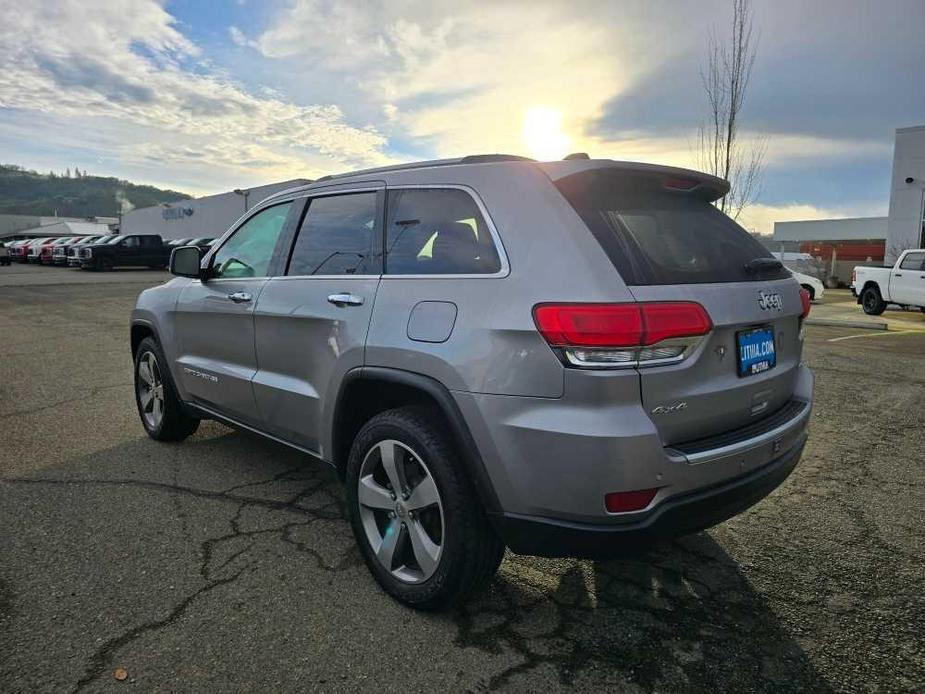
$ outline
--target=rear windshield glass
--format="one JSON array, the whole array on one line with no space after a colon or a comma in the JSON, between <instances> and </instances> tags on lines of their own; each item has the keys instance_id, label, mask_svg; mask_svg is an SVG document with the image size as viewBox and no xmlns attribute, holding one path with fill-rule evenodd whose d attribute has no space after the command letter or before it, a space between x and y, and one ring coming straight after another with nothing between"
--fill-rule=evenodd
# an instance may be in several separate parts
<instances>
[{"instance_id":1,"label":"rear windshield glass","mask_svg":"<svg viewBox=\"0 0 925 694\"><path fill-rule=\"evenodd\" d=\"M772 258L771 253L741 227L706 200L693 193L665 189L660 178L645 176L629 176L622 172L590 171L566 177L556 182L558 188L587 225L628 285L659 285L749 281L787 277L790 273L783 268L763 269L756 275L745 270L745 264L757 258Z\"/></svg>"}]
</instances>

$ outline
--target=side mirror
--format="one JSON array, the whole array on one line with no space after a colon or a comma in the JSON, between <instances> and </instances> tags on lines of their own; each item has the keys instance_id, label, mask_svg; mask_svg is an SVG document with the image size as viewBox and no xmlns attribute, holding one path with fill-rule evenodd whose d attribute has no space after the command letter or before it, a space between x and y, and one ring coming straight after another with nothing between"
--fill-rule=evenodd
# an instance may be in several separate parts
<instances>
[{"instance_id":1,"label":"side mirror","mask_svg":"<svg viewBox=\"0 0 925 694\"><path fill-rule=\"evenodd\" d=\"M170 273L177 276L201 279L201 272L200 267L202 254L200 249L195 246L183 246L172 250L170 258L169 267Z\"/></svg>"}]
</instances>

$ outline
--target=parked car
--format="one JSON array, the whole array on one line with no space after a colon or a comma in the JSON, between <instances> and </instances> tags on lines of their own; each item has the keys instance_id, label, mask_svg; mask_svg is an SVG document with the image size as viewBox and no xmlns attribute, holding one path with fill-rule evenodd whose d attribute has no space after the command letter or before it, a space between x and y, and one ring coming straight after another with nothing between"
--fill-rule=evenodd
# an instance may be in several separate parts
<instances>
[{"instance_id":1,"label":"parked car","mask_svg":"<svg viewBox=\"0 0 925 694\"><path fill-rule=\"evenodd\" d=\"M111 270L117 267L137 267L166 268L170 257L170 248L164 244L160 235L127 235L116 236L104 243L89 244L78 249L82 269L103 270Z\"/></svg>"},{"instance_id":2,"label":"parked car","mask_svg":"<svg viewBox=\"0 0 925 694\"><path fill-rule=\"evenodd\" d=\"M79 250L84 246L92 244L104 244L117 237L116 235L104 235L106 236L90 237L67 248L67 258L66 263L68 267L80 267L81 261L79 254Z\"/></svg>"},{"instance_id":3,"label":"parked car","mask_svg":"<svg viewBox=\"0 0 925 694\"><path fill-rule=\"evenodd\" d=\"M820 300L824 294L824 286L822 282L815 277L799 272L792 268L788 267L794 277L799 283L802 288L808 292L811 301Z\"/></svg>"},{"instance_id":4,"label":"parked car","mask_svg":"<svg viewBox=\"0 0 925 694\"><path fill-rule=\"evenodd\" d=\"M854 268L852 275L852 293L856 296L865 313L871 315L881 315L889 304L896 304L912 308L918 308L925 312L925 249L905 250L899 257L893 267L876 267L858 266Z\"/></svg>"},{"instance_id":5,"label":"parked car","mask_svg":"<svg viewBox=\"0 0 925 694\"><path fill-rule=\"evenodd\" d=\"M43 265L53 265L54 251L57 249L63 249L75 243L80 237L71 236L58 239L53 242L44 244L39 248L39 263Z\"/></svg>"},{"instance_id":6,"label":"parked car","mask_svg":"<svg viewBox=\"0 0 925 694\"><path fill-rule=\"evenodd\" d=\"M43 253L43 249L50 249L51 246L56 243L64 240L69 237L53 237L40 244L34 244L30 246L27 255L27 259L29 263L37 264L41 262L41 258Z\"/></svg>"},{"instance_id":7,"label":"parked car","mask_svg":"<svg viewBox=\"0 0 925 694\"><path fill-rule=\"evenodd\" d=\"M702 173L653 165L589 159L541 163L503 155L487 155L341 175L272 196L258 205L205 254L194 246L174 249L170 269L179 279L141 292L130 321L137 408L145 432L156 440L183 440L206 417L247 428L311 454L333 466L346 484L346 509L362 555L375 580L393 597L416 608L434 608L463 599L491 580L506 547L521 554L603 558L712 526L750 507L780 484L796 466L806 442L814 379L801 357L809 296L760 243L710 203L728 192L727 182Z\"/></svg>"},{"instance_id":8,"label":"parked car","mask_svg":"<svg viewBox=\"0 0 925 694\"><path fill-rule=\"evenodd\" d=\"M215 239L213 238L194 238L189 241L187 245L194 245L199 247L202 251L207 251Z\"/></svg>"},{"instance_id":9,"label":"parked car","mask_svg":"<svg viewBox=\"0 0 925 694\"><path fill-rule=\"evenodd\" d=\"M5 243L0 243L0 266L7 266L11 265L10 252Z\"/></svg>"},{"instance_id":10,"label":"parked car","mask_svg":"<svg viewBox=\"0 0 925 694\"><path fill-rule=\"evenodd\" d=\"M27 239L23 240L21 244L16 245L11 248L11 258L18 262L24 263L28 262L28 254L31 247L36 244L41 244L49 240L49 237L42 237L44 238Z\"/></svg>"},{"instance_id":11,"label":"parked car","mask_svg":"<svg viewBox=\"0 0 925 694\"><path fill-rule=\"evenodd\" d=\"M52 250L52 264L56 265L65 266L68 264L68 256L70 249L96 240L102 237L98 236L87 236L83 237L74 237L70 243L55 246Z\"/></svg>"}]
</instances>

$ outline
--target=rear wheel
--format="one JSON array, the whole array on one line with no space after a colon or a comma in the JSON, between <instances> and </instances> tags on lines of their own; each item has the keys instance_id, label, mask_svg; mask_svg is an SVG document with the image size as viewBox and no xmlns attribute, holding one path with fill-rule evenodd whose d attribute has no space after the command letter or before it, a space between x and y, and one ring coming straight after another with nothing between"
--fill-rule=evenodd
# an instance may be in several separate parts
<instances>
[{"instance_id":1,"label":"rear wheel","mask_svg":"<svg viewBox=\"0 0 925 694\"><path fill-rule=\"evenodd\" d=\"M369 569L382 588L400 602L419 609L435 609L463 600L486 585L495 573L504 554L504 546L492 529L462 469L450 435L420 408L401 408L384 412L372 418L362 427L353 444L347 466L348 505L353 532Z\"/></svg>"},{"instance_id":2,"label":"rear wheel","mask_svg":"<svg viewBox=\"0 0 925 694\"><path fill-rule=\"evenodd\" d=\"M881 315L884 311L886 307L886 303L882 299L879 289L874 285L863 290L861 297L861 301L864 312L869 315Z\"/></svg>"},{"instance_id":3,"label":"rear wheel","mask_svg":"<svg viewBox=\"0 0 925 694\"><path fill-rule=\"evenodd\" d=\"M158 343L152 338L148 337L141 341L135 356L135 387L136 403L142 423L148 435L155 440L168 441L181 441L196 431L200 420L185 413L166 367L166 361Z\"/></svg>"}]
</instances>

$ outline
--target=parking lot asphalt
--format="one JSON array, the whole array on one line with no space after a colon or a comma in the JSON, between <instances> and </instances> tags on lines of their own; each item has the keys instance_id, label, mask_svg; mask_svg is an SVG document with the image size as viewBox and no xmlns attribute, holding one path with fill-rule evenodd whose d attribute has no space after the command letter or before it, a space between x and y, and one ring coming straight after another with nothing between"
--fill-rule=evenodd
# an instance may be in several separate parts
<instances>
[{"instance_id":1,"label":"parking lot asphalt","mask_svg":"<svg viewBox=\"0 0 925 694\"><path fill-rule=\"evenodd\" d=\"M811 437L802 461L786 484L750 511L708 531L659 546L643 556L605 562L539 559L508 554L489 591L468 605L446 613L423 614L401 607L379 590L359 557L342 510L343 495L335 476L322 465L284 446L208 421L183 445L162 444L147 439L135 413L127 319L140 286L132 275L108 272L104 281L65 286L52 283L0 287L0 691L286 691L749 691L921 691L925 683L925 532L922 521L925 498L925 333L851 337L857 330L809 327L805 355L818 380Z\"/></svg>"}]
</instances>

